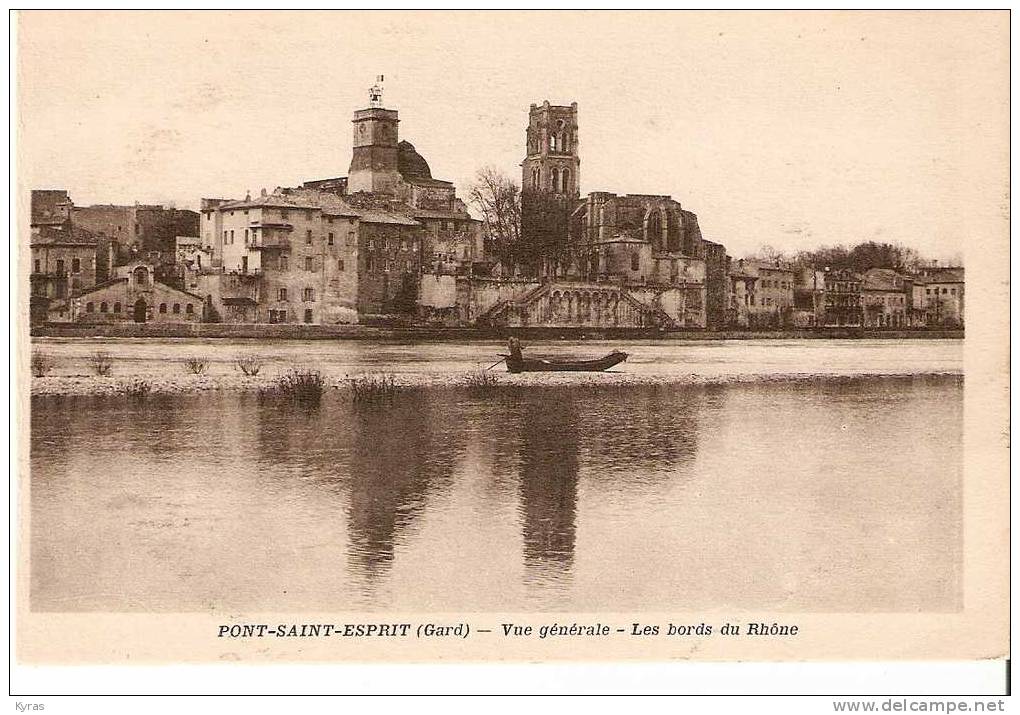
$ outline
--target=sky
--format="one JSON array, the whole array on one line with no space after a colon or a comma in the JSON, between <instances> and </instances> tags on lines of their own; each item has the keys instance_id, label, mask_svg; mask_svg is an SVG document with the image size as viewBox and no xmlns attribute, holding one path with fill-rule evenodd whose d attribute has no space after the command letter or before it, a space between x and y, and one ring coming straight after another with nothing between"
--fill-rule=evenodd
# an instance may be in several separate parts
<instances>
[{"instance_id":1,"label":"sky","mask_svg":"<svg viewBox=\"0 0 1020 715\"><path fill-rule=\"evenodd\" d=\"M77 206L98 203L166 203L197 209L200 197L234 197L317 178L346 175L351 155L351 115L367 104L367 88L383 73L384 105L400 111L399 131L428 161L435 177L454 181L462 198L477 169L491 165L519 179L529 105L547 100L555 104L579 103L580 191L669 194L698 216L703 235L740 257L766 243L786 252L871 240L903 243L931 257L960 256L1008 221L1008 13L724 12L712 13L484 12L39 12L21 13L18 31L17 173L20 188L66 188Z\"/></svg>"}]
</instances>

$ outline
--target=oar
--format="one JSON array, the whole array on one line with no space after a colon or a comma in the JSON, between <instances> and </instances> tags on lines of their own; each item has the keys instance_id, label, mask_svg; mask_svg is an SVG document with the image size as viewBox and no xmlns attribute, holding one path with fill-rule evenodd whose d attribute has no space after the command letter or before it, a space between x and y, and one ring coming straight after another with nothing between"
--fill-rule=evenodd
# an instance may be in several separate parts
<instances>
[{"instance_id":1,"label":"oar","mask_svg":"<svg viewBox=\"0 0 1020 715\"><path fill-rule=\"evenodd\" d=\"M490 370L506 360L506 357L502 357L501 359L492 365L484 369L487 370L485 371Z\"/></svg>"}]
</instances>

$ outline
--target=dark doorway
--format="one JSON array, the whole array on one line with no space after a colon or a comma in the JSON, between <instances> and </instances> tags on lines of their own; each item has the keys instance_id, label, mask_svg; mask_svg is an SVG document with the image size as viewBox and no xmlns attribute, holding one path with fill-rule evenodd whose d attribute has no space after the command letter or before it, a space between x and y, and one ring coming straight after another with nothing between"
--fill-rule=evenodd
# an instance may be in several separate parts
<instances>
[{"instance_id":1,"label":"dark doorway","mask_svg":"<svg viewBox=\"0 0 1020 715\"><path fill-rule=\"evenodd\" d=\"M147 318L147 306L143 298L139 298L134 305L134 322L139 323L145 323Z\"/></svg>"}]
</instances>

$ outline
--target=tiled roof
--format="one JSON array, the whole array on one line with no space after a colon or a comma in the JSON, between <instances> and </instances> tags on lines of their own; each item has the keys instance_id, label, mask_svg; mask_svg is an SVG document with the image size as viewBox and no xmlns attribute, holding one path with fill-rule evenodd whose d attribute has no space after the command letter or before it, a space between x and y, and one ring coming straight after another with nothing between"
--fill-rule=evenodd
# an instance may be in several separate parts
<instances>
[{"instance_id":1,"label":"tiled roof","mask_svg":"<svg viewBox=\"0 0 1020 715\"><path fill-rule=\"evenodd\" d=\"M93 246L98 245L99 239L95 233L69 222L58 225L43 225L37 226L31 241L32 245L72 245Z\"/></svg>"},{"instance_id":2,"label":"tiled roof","mask_svg":"<svg viewBox=\"0 0 1020 715\"><path fill-rule=\"evenodd\" d=\"M902 276L892 269L876 268L871 268L865 274L862 289L866 290L889 291L902 291L904 287L904 282Z\"/></svg>"}]
</instances>

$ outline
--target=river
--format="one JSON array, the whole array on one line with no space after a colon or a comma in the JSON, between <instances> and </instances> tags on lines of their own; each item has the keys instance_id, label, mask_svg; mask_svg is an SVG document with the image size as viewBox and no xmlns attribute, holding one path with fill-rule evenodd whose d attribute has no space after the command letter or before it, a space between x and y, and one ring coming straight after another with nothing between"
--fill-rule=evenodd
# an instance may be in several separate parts
<instances>
[{"instance_id":1,"label":"river","mask_svg":"<svg viewBox=\"0 0 1020 715\"><path fill-rule=\"evenodd\" d=\"M828 376L808 381L760 381L682 385L508 387L488 395L454 387L407 390L390 403L354 405L343 390L328 391L318 406L295 406L236 391L154 396L142 401L119 397L36 397L31 402L31 608L41 611L228 612L255 611L699 611L720 609L788 611L954 611L961 608L962 343L958 341L816 341L627 343L633 358L621 368L644 374L766 375L800 373ZM225 372L238 352L256 349L275 365L312 364L326 371L459 372L496 360L497 343L247 343L243 341L47 340L34 342L57 360L57 373L85 372L85 357L100 346L134 373L147 374L199 352ZM528 350L553 355L569 351L557 344L535 344ZM590 343L584 352L603 353L609 343Z\"/></svg>"}]
</instances>

